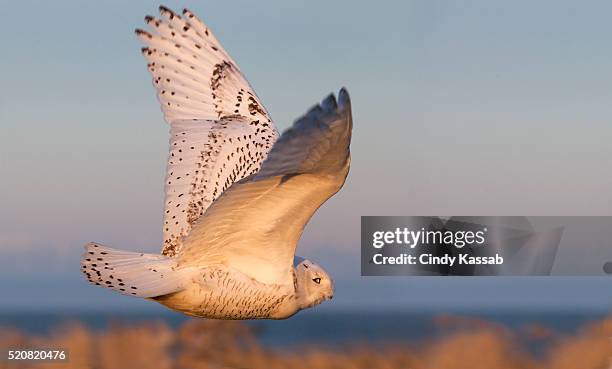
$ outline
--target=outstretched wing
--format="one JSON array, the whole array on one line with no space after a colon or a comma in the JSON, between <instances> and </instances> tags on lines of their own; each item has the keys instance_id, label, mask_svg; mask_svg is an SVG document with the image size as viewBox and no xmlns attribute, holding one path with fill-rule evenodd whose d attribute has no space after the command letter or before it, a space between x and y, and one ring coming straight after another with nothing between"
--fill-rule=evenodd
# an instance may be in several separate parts
<instances>
[{"instance_id":1,"label":"outstretched wing","mask_svg":"<svg viewBox=\"0 0 612 369\"><path fill-rule=\"evenodd\" d=\"M160 6L161 18L146 16L145 21L150 27L151 31L137 29L136 34L147 46L141 50L148 64L165 119L171 126L170 152L168 160L165 189L164 238L163 255L174 256L181 247L182 238L190 232L192 225L206 210L212 202L217 197L234 182L257 171L279 135L269 115L233 60L223 48L204 23L186 9L181 17L166 7Z\"/></svg>"},{"instance_id":2,"label":"outstretched wing","mask_svg":"<svg viewBox=\"0 0 612 369\"><path fill-rule=\"evenodd\" d=\"M264 283L293 283L289 272L292 266L296 246L306 224L317 209L343 186L350 166L350 144L352 125L350 101L347 92L343 89L339 92L338 103L332 94L301 118L276 142L258 173L251 177L235 184L213 203L185 240L184 247L179 257L179 265L197 265L217 263L224 263Z\"/></svg>"}]
</instances>

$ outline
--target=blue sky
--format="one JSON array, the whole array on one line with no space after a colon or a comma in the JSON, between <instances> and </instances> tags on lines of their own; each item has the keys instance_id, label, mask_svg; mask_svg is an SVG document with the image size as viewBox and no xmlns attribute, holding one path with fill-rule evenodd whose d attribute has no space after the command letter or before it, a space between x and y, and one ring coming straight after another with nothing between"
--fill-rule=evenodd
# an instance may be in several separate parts
<instances>
[{"instance_id":1,"label":"blue sky","mask_svg":"<svg viewBox=\"0 0 612 369\"><path fill-rule=\"evenodd\" d=\"M206 21L244 71L281 130L326 94L346 85L352 94L354 113L353 167L344 190L317 213L300 242L299 253L318 261L336 276L338 288L334 306L424 307L429 306L479 307L496 302L497 306L608 307L612 304L608 278L465 278L359 278L359 215L610 215L612 211L612 175L608 164L612 155L612 50L609 46L611 4L603 1L584 4L569 1L513 2L490 1L270 2L170 1L165 4L176 9L187 6ZM158 3L146 1L78 2L11 1L3 4L4 19L0 24L2 47L0 82L0 204L0 278L1 308L146 307L150 305L87 286L77 271L82 244L93 240L124 249L158 251L161 241L163 179L168 136L133 28L142 27L144 14L156 14Z\"/></svg>"}]
</instances>

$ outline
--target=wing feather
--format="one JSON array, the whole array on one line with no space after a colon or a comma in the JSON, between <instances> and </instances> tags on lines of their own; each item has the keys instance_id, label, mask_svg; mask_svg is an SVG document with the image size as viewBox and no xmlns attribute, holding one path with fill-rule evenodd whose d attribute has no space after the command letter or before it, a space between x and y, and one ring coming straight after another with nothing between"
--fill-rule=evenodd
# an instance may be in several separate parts
<instances>
[{"instance_id":1,"label":"wing feather","mask_svg":"<svg viewBox=\"0 0 612 369\"><path fill-rule=\"evenodd\" d=\"M350 164L350 145L352 122L350 103L347 93L343 88L339 95L339 103L331 96L300 119L276 142L258 173L233 185L216 200L194 227L184 242L184 247L180 255L180 265L196 265L222 263L229 265L264 283L292 283L290 271L293 264L295 248L305 226L316 210L343 186Z\"/></svg>"},{"instance_id":2,"label":"wing feather","mask_svg":"<svg viewBox=\"0 0 612 369\"><path fill-rule=\"evenodd\" d=\"M270 117L237 65L203 22L188 10L184 10L182 17L164 6L160 6L160 17L146 16L145 21L150 30L137 29L136 34L146 45L142 50L150 71L164 117L170 125L171 136L165 187L164 240L163 254L174 257L180 249L183 239L190 231L193 224L216 198L233 183L256 172L277 138L278 133Z\"/></svg>"}]
</instances>

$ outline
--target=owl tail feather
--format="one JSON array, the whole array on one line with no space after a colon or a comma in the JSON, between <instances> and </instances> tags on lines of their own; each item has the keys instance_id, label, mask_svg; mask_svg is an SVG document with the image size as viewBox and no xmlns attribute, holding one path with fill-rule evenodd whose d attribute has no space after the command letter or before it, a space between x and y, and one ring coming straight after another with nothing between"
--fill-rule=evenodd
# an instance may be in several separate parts
<instances>
[{"instance_id":1,"label":"owl tail feather","mask_svg":"<svg viewBox=\"0 0 612 369\"><path fill-rule=\"evenodd\" d=\"M194 268L178 268L177 259L164 256L160 254L149 254L124 251L110 248L94 243L90 243L85 246L85 253L81 262L81 269L90 283L105 287L126 295L149 298L171 293L181 290L194 271Z\"/></svg>"}]
</instances>

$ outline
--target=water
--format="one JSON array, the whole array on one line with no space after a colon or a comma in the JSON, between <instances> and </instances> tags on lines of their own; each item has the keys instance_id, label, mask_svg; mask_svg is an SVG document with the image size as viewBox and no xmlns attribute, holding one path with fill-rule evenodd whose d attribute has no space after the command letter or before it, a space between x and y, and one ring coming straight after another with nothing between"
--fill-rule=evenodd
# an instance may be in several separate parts
<instances>
[{"instance_id":1,"label":"water","mask_svg":"<svg viewBox=\"0 0 612 369\"><path fill-rule=\"evenodd\" d=\"M270 348L285 349L300 345L331 346L340 346L363 343L374 344L383 344L387 342L418 342L449 333L449 326L436 323L442 314L438 312L418 311L388 311L370 312L364 311L342 312L321 312L313 311L300 313L289 319L281 321L272 321L266 320L249 322L256 330L262 343ZM0 326L11 326L30 333L43 334L68 321L78 321L94 330L104 330L112 323L133 324L154 321L163 321L173 327L177 327L190 318L177 313L150 313L146 312L116 313L83 312L77 313L6 313L0 313ZM562 334L572 334L587 324L606 318L606 312L516 312L483 311L479 312L445 314L447 315L479 319L518 331L525 327L537 325ZM463 325L469 327L478 323L468 322ZM537 344L533 344L532 348L537 351Z\"/></svg>"}]
</instances>

